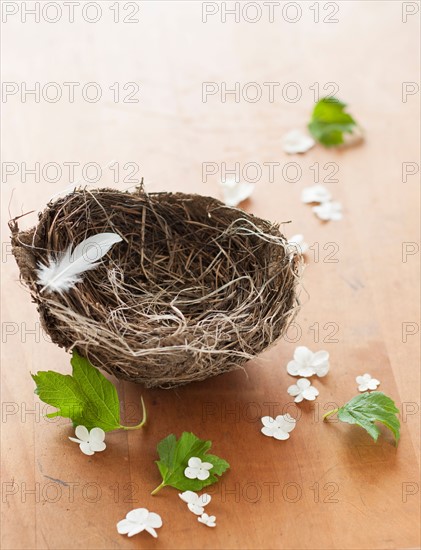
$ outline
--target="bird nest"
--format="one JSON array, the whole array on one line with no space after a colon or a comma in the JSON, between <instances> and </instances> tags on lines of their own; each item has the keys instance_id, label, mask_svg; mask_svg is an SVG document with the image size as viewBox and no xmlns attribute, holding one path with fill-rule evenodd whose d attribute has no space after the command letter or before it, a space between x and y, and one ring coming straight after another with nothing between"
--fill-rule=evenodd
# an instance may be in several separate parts
<instances>
[{"instance_id":1,"label":"bird nest","mask_svg":"<svg viewBox=\"0 0 421 550\"><path fill-rule=\"evenodd\" d=\"M104 189L92 191L78 189L66 196L48 204L35 228L20 233L16 219L11 221L12 249L24 281L37 305L43 327L54 343L69 350L74 348L94 365L119 378L141 383L148 387L172 387L208 378L240 367L282 336L298 304L295 290L302 256L292 253L278 226L235 208L228 207L215 198L177 193L146 193L141 186L133 193ZM115 232L123 239L111 249L96 268L83 274L83 280L67 292L41 292L37 269L60 252L99 232Z\"/></svg>"}]
</instances>

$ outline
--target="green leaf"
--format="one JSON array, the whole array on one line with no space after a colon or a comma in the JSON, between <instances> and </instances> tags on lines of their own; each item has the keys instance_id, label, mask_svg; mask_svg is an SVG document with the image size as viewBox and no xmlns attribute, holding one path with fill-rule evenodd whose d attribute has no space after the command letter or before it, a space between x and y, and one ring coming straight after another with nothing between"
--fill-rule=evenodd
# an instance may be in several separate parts
<instances>
[{"instance_id":1,"label":"green leaf","mask_svg":"<svg viewBox=\"0 0 421 550\"><path fill-rule=\"evenodd\" d=\"M102 375L100 371L91 365L89 361L74 351L71 359L72 369L72 375L65 375L52 371L41 371L31 376L36 384L35 392L42 401L59 409L47 415L49 418L59 416L72 419L74 426L83 425L89 430L95 427L101 428L105 431L110 431L121 428L126 429L133 429L143 426L146 420L146 413L142 399L143 415L143 421L136 427L125 427L120 424L120 403L115 386Z\"/></svg>"},{"instance_id":2,"label":"green leaf","mask_svg":"<svg viewBox=\"0 0 421 550\"><path fill-rule=\"evenodd\" d=\"M312 114L312 118L308 126L310 132L315 139L326 147L331 147L340 145L344 142L343 133L352 133L356 127L356 121L349 114L344 111L346 104L333 97L327 97L321 99L315 106Z\"/></svg>"},{"instance_id":3,"label":"green leaf","mask_svg":"<svg viewBox=\"0 0 421 550\"><path fill-rule=\"evenodd\" d=\"M343 406L341 408L330 411L324 415L324 419L337 412L339 420L351 424L357 424L366 430L376 442L381 431L374 423L379 422L383 424L391 430L397 443L400 437L400 422L397 416L399 412L393 400L381 392L366 392L356 396Z\"/></svg>"},{"instance_id":4,"label":"green leaf","mask_svg":"<svg viewBox=\"0 0 421 550\"><path fill-rule=\"evenodd\" d=\"M178 442L176 436L172 434L163 439L157 446L157 450L160 460L156 461L157 465L162 477L162 483L151 494L156 494L163 486L171 486L182 491L190 490L197 491L218 481L217 476L221 476L229 467L228 462L216 456L207 453L213 442L198 439L193 433L183 432ZM204 462L209 462L213 464L213 468L209 471L210 475L206 480L190 479L184 476L184 471L188 464L188 460L192 457L198 457Z\"/></svg>"}]
</instances>

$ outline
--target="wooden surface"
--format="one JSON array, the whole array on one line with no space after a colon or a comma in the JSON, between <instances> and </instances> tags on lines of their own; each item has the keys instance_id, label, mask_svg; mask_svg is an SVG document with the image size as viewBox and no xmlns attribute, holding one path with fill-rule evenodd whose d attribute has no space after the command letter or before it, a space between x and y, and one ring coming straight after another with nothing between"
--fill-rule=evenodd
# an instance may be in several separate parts
<instances>
[{"instance_id":1,"label":"wooden surface","mask_svg":"<svg viewBox=\"0 0 421 550\"><path fill-rule=\"evenodd\" d=\"M32 163L96 162L105 167L111 161L138 163L150 190L175 190L219 196L219 173L202 182L202 163L280 162L272 183L264 171L247 210L267 219L292 223L283 227L288 236L301 232L312 246L304 278L303 307L296 321L301 335L297 343L284 341L241 371L172 391L149 391L127 383L118 383L127 422L136 423L142 393L151 418L145 431L109 434L106 452L87 458L67 438L73 431L66 420L45 421L29 373L49 369L70 372L69 356L39 334L37 311L18 281L18 269L8 249L7 219L24 212L41 210L50 197L70 184L65 174L57 183L21 179L21 172L2 180L3 278L2 345L2 547L7 548L307 548L419 548L419 334L402 338L403 325L416 330L419 317L419 252L401 260L403 243L419 243L419 183L417 174L402 182L402 162L419 162L419 94L401 99L402 82L418 81L419 20L415 15L402 22L402 2L391 1L339 2L338 23L315 23L311 2L302 2L302 19L288 24L276 10L273 24L265 14L258 23L222 21L219 13L202 24L202 2L142 2L138 24L114 23L108 2L101 2L104 17L93 25L75 15L75 23L21 22L19 13L3 25L3 81L32 84L36 82L99 82L104 92L102 100L90 104L76 95L76 102L21 101L17 93L2 104L3 162ZM160 481L155 465L157 441L168 434L188 430L213 441L213 451L231 462L231 470L214 489L209 511L218 517L216 530L199 525L171 487L152 498L149 493ZM303 156L288 157L282 150L281 138L290 128L304 127L314 103L313 83L337 82L339 94L367 131L365 145L344 151L328 151L318 146ZM397 450L386 432L376 445L362 429L336 423L322 424L321 416L333 403L342 404L357 393L355 377L367 371L382 381L379 389L392 396L401 406L402 438ZM331 371L327 377L314 382L321 392L317 402L288 409L301 416L289 442L280 442L261 436L259 416L283 412L290 399L286 391L292 380L284 370L297 344L331 352ZM319 163L323 180L327 161L338 164L337 183L326 183L336 199L344 204L344 220L322 224L300 200L301 188L314 182L315 162ZM229 89L236 82L247 83L279 82L273 102L222 101L219 93L202 102L202 82L226 82ZM118 535L114 526L130 509L143 506L160 513L165 523L156 541L144 533L131 539ZM116 83L139 82L139 103L115 103L109 87ZM282 98L281 89L292 81L302 86L302 98L294 104ZM281 176L287 162L297 162L303 172L299 181L289 182ZM100 185L112 184L113 173L105 168ZM21 221L23 226L31 226L37 218L34 213ZM323 341L337 325L336 342ZM320 328L319 342L315 342L315 322ZM131 187L120 178L118 189Z\"/></svg>"}]
</instances>

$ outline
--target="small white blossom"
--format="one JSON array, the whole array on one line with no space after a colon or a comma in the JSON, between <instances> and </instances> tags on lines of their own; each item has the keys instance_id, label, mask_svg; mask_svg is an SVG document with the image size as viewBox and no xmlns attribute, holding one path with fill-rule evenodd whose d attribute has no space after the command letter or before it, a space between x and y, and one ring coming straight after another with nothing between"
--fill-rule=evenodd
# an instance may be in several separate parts
<instances>
[{"instance_id":1,"label":"small white blossom","mask_svg":"<svg viewBox=\"0 0 421 550\"><path fill-rule=\"evenodd\" d=\"M150 512L145 508L138 508L129 512L126 516L127 517L117 523L117 529L118 533L123 535L126 534L131 537L145 530L154 537L157 538L156 528L160 528L163 523L159 514Z\"/></svg>"},{"instance_id":2,"label":"small white blossom","mask_svg":"<svg viewBox=\"0 0 421 550\"><path fill-rule=\"evenodd\" d=\"M358 385L358 389L360 392L364 392L368 390L376 390L377 387L380 383L380 381L374 378L372 378L370 374L366 373L364 375L358 376L356 377L356 381Z\"/></svg>"},{"instance_id":3,"label":"small white blossom","mask_svg":"<svg viewBox=\"0 0 421 550\"><path fill-rule=\"evenodd\" d=\"M208 514L204 513L199 517L197 518L199 522L204 524L209 527L215 527L216 525L216 517L214 516L209 516Z\"/></svg>"},{"instance_id":4,"label":"small white blossom","mask_svg":"<svg viewBox=\"0 0 421 550\"><path fill-rule=\"evenodd\" d=\"M308 379L304 378L300 378L295 385L291 385L288 389L288 394L295 397L294 401L297 403L302 402L304 399L313 401L319 395L319 391L311 385L311 383Z\"/></svg>"},{"instance_id":5,"label":"small white blossom","mask_svg":"<svg viewBox=\"0 0 421 550\"><path fill-rule=\"evenodd\" d=\"M316 214L318 218L324 221L338 221L343 218L342 211L342 206L340 202L334 201L328 201L318 205L312 207L313 212Z\"/></svg>"},{"instance_id":6,"label":"small white blossom","mask_svg":"<svg viewBox=\"0 0 421 550\"><path fill-rule=\"evenodd\" d=\"M307 151L312 148L316 144L313 138L299 130L295 129L287 133L283 138L283 149L286 153L290 154L299 153L303 153Z\"/></svg>"},{"instance_id":7,"label":"small white blossom","mask_svg":"<svg viewBox=\"0 0 421 550\"><path fill-rule=\"evenodd\" d=\"M317 376L322 377L328 373L330 365L329 364L329 352L322 350L314 353L308 348L304 346L298 346L295 350L294 355L294 359L287 364L287 371L291 376L309 377L317 374Z\"/></svg>"},{"instance_id":8,"label":"small white blossom","mask_svg":"<svg viewBox=\"0 0 421 550\"><path fill-rule=\"evenodd\" d=\"M327 201L330 201L332 197L329 191L323 184L317 184L312 186L307 187L302 190L301 197L302 202L307 204L310 203L323 203Z\"/></svg>"},{"instance_id":9,"label":"small white blossom","mask_svg":"<svg viewBox=\"0 0 421 550\"><path fill-rule=\"evenodd\" d=\"M74 442L79 443L80 450L86 455L94 455L95 452L100 452L105 450L106 446L104 441L105 437L105 432L100 428L96 427L89 431L85 426L80 425L76 427L75 432L77 438L69 437L70 440Z\"/></svg>"},{"instance_id":10,"label":"small white blossom","mask_svg":"<svg viewBox=\"0 0 421 550\"><path fill-rule=\"evenodd\" d=\"M201 458L195 457L191 457L188 462L188 467L184 470L184 474L187 478L192 479L198 479L202 481L207 479L210 475L210 471L213 467L212 463L206 462L202 462Z\"/></svg>"},{"instance_id":11,"label":"small white blossom","mask_svg":"<svg viewBox=\"0 0 421 550\"><path fill-rule=\"evenodd\" d=\"M268 437L272 437L278 440L286 440L290 437L289 433L294 429L296 424L296 420L288 414L283 415L278 415L275 419L269 416L265 416L261 418L263 428L261 428L261 432Z\"/></svg>"},{"instance_id":12,"label":"small white blossom","mask_svg":"<svg viewBox=\"0 0 421 550\"><path fill-rule=\"evenodd\" d=\"M330 365L329 364L329 353L323 350L313 353L311 350L304 346L298 346L295 350L294 355L294 359L289 362L287 366L287 371L291 376L310 377L316 374L320 377L324 376L328 373Z\"/></svg>"},{"instance_id":13,"label":"small white blossom","mask_svg":"<svg viewBox=\"0 0 421 550\"><path fill-rule=\"evenodd\" d=\"M250 197L254 190L254 184L250 182L237 182L235 178L226 178L225 181L221 181L220 184L222 188L223 193L224 201L227 206L235 207L245 200Z\"/></svg>"},{"instance_id":14,"label":"small white blossom","mask_svg":"<svg viewBox=\"0 0 421 550\"><path fill-rule=\"evenodd\" d=\"M288 241L288 247L290 255L295 255L293 254L299 253L303 255L308 251L309 247L309 246L304 240L304 238L302 234L298 234L291 237Z\"/></svg>"},{"instance_id":15,"label":"small white blossom","mask_svg":"<svg viewBox=\"0 0 421 550\"><path fill-rule=\"evenodd\" d=\"M191 491L186 491L178 495L180 499L187 503L189 510L193 513L199 516L204 513L204 507L211 502L211 497L209 494L205 493L199 496L195 492Z\"/></svg>"}]
</instances>

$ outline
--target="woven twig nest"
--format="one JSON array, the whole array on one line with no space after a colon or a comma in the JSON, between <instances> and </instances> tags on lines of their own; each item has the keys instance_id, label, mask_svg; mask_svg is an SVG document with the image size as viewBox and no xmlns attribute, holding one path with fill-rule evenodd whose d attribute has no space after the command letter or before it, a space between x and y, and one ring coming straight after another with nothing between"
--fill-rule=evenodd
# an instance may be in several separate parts
<instances>
[{"instance_id":1,"label":"woven twig nest","mask_svg":"<svg viewBox=\"0 0 421 550\"><path fill-rule=\"evenodd\" d=\"M21 276L37 305L43 327L55 343L67 349L74 348L94 365L119 378L142 383L148 387L171 387L205 379L239 367L277 340L283 333L297 306L296 287L300 258L298 254L293 257L278 226L226 205L213 198L179 193L146 193L141 186L133 193L104 189L92 191L80 189L49 204L39 216L38 226L20 233L15 219L11 221L12 249L20 269ZM82 282L63 294L43 292L37 282L37 268L58 253L94 234L109 231L119 234L123 240L112 248L95 269L84 273Z\"/></svg>"}]
</instances>

